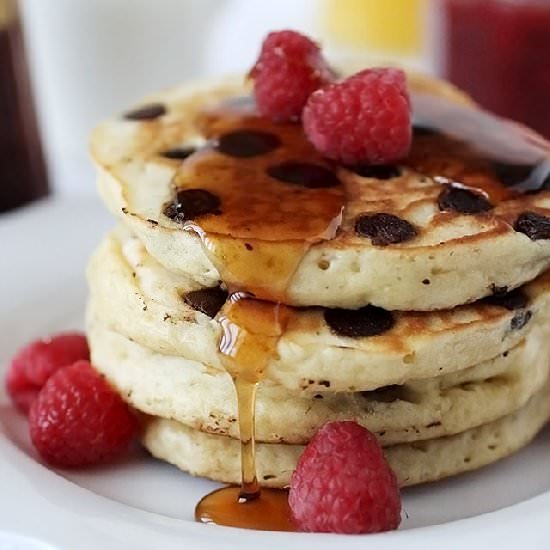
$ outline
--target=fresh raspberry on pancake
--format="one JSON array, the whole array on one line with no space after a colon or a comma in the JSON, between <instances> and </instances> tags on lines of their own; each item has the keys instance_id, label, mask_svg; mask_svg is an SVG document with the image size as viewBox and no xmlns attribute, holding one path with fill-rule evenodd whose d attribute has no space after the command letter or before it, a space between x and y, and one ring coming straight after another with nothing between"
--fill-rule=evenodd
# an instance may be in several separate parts
<instances>
[{"instance_id":1,"label":"fresh raspberry on pancake","mask_svg":"<svg viewBox=\"0 0 550 550\"><path fill-rule=\"evenodd\" d=\"M303 108L312 92L329 83L332 79L333 73L324 59L318 45L307 37L297 32L288 30L269 33L263 43L260 55L250 73L254 81L254 93L258 109L260 114L278 122L299 119Z\"/></svg>"},{"instance_id":2,"label":"fresh raspberry on pancake","mask_svg":"<svg viewBox=\"0 0 550 550\"><path fill-rule=\"evenodd\" d=\"M391 68L376 68L362 71L341 82L330 85L318 90L311 95L304 109L302 118L305 131L309 139L324 156L348 164L365 163L375 165L389 164L404 159L409 151L412 137L410 106L405 74L402 70Z\"/></svg>"}]
</instances>

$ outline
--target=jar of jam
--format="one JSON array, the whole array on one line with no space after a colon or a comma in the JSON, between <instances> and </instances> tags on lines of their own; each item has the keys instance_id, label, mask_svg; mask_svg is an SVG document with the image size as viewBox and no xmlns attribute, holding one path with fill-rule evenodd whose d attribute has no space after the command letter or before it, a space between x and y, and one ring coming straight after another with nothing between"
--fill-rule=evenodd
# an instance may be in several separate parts
<instances>
[{"instance_id":1,"label":"jar of jam","mask_svg":"<svg viewBox=\"0 0 550 550\"><path fill-rule=\"evenodd\" d=\"M550 22L550 0L444 0L441 4L443 29L443 71L448 79L471 94L480 104L497 113L524 123L550 138Z\"/></svg>"},{"instance_id":2,"label":"jar of jam","mask_svg":"<svg viewBox=\"0 0 550 550\"><path fill-rule=\"evenodd\" d=\"M15 0L0 0L0 212L9 210L46 195L48 191L48 186L44 158L40 142L36 117L32 97L28 69L25 56L22 32Z\"/></svg>"}]
</instances>

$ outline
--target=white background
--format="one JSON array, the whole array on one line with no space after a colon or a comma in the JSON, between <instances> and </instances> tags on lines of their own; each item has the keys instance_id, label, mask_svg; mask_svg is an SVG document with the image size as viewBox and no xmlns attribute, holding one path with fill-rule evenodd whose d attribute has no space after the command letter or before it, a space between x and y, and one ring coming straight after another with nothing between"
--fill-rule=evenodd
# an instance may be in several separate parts
<instances>
[{"instance_id":1,"label":"white background","mask_svg":"<svg viewBox=\"0 0 550 550\"><path fill-rule=\"evenodd\" d=\"M262 37L271 29L296 28L316 34L316 12L322 0L279 0L272 2L257 0L21 0L22 12L40 123L52 181L57 191L65 193L94 193L93 171L87 155L87 139L91 130L98 121L124 109L148 93L192 78L245 70L251 66L257 54Z\"/></svg>"}]
</instances>

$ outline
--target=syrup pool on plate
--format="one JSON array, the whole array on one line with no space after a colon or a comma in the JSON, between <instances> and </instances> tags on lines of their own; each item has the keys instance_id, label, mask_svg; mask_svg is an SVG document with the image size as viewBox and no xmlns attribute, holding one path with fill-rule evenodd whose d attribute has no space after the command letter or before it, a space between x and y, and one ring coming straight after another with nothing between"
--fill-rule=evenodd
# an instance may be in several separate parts
<instances>
[{"instance_id":1,"label":"syrup pool on plate","mask_svg":"<svg viewBox=\"0 0 550 550\"><path fill-rule=\"evenodd\" d=\"M269 360L275 351L276 344L284 331L289 312L286 306L247 298L233 293L218 319L223 328L220 350L224 366L233 378L237 397L241 447L241 486L223 488L208 495L196 506L196 519L201 522L263 530L293 531L286 491L274 489L261 489L257 479L255 459L255 400L257 387Z\"/></svg>"}]
</instances>

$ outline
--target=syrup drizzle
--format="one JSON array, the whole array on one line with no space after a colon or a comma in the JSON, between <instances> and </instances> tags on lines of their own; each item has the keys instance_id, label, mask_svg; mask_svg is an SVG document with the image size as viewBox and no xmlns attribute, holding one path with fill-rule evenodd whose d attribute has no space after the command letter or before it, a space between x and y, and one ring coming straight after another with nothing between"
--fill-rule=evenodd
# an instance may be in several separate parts
<instances>
[{"instance_id":1,"label":"syrup drizzle","mask_svg":"<svg viewBox=\"0 0 550 550\"><path fill-rule=\"evenodd\" d=\"M196 507L195 517L199 522L264 530L293 530L285 491L259 488L255 459L255 398L258 385L286 327L291 311L284 303L289 282L308 249L317 242L334 238L341 223L345 202L344 189L335 174L335 167L317 153L305 138L299 125L291 124L274 125L255 115L251 102L239 100L202 115L202 133L210 140L209 145L191 155L182 163L173 183L178 193L200 189L211 202L221 205L219 209L206 208L203 201L193 207L204 209L198 217L185 218L185 209L172 204L164 211L201 237L205 252L219 271L230 296L217 317L223 331L219 349L223 364L233 380L237 397L241 445L241 487L225 487L204 497ZM415 114L423 129L416 130L410 157L402 164L445 184L460 183L474 188L495 204L518 196L521 192L544 188L544 179L550 178L549 145L528 131L480 111L458 106L435 97L419 95L413 97ZM384 167L383 176L387 179L400 176L401 168ZM378 172L362 167L358 173L367 177ZM502 173L514 176L509 184Z\"/></svg>"},{"instance_id":2,"label":"syrup drizzle","mask_svg":"<svg viewBox=\"0 0 550 550\"><path fill-rule=\"evenodd\" d=\"M246 105L227 107L206 113L200 123L204 135L210 139L210 144L190 157L183 163L174 180L175 187L180 191L200 189L218 198L222 204L221 212L200 216L199 221L188 221L184 227L200 235L206 254L219 271L223 281L233 292L244 290L257 298L275 302L284 302L288 285L299 263L310 246L317 242L332 239L340 226L345 199L343 186L334 173L333 167L307 142L299 124L277 124L276 133L266 120L258 116ZM282 171L297 159L301 161L303 185L283 181L268 174L276 166ZM231 134L232 140L219 138ZM230 147L222 147L229 140Z\"/></svg>"},{"instance_id":3,"label":"syrup drizzle","mask_svg":"<svg viewBox=\"0 0 550 550\"><path fill-rule=\"evenodd\" d=\"M237 396L241 449L241 488L229 487L218 490L202 499L196 507L195 518L201 522L263 530L293 531L286 492L277 490L261 490L258 482L255 458L255 408L256 390L269 360L275 351L278 340L285 330L290 310L286 306L252 299L241 293L234 293L222 310L219 319L223 332L219 347L224 366L232 377Z\"/></svg>"},{"instance_id":4,"label":"syrup drizzle","mask_svg":"<svg viewBox=\"0 0 550 550\"><path fill-rule=\"evenodd\" d=\"M242 483L239 491L230 486L206 496L196 507L196 520L203 522L267 530L292 530L286 492L274 490L262 491L257 479L255 457L255 403L256 389L286 327L291 310L284 305L288 283L311 244L334 237L341 222L344 203L344 191L330 164L304 139L301 128L294 124L277 126L277 139L270 139L271 129L265 132L266 121L240 106L209 113L203 118L203 131L213 144L187 159L174 181L178 190L200 187L221 199L221 214L211 213L186 223L184 227L198 234L209 257L219 271L231 295L218 316L223 333L219 346L222 362L233 380L237 397L241 447L241 467ZM231 139L220 139L220 135L231 135Z\"/></svg>"},{"instance_id":5,"label":"syrup drizzle","mask_svg":"<svg viewBox=\"0 0 550 550\"><path fill-rule=\"evenodd\" d=\"M240 293L234 293L221 313L219 319L223 332L219 347L225 368L233 378L237 396L241 445L242 469L242 477L241 498L245 500L253 500L259 496L260 490L256 475L255 458L255 427L254 418L256 390L270 359L275 351L278 340L285 331L290 310L286 306L252 299Z\"/></svg>"}]
</instances>

